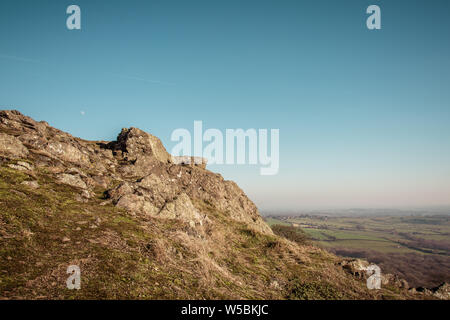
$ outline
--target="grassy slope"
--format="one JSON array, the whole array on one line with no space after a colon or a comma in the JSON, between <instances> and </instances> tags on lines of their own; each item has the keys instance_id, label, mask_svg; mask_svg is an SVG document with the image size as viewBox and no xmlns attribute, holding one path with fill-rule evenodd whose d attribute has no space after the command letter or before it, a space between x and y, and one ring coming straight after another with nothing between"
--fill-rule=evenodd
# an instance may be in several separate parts
<instances>
[{"instance_id":1,"label":"grassy slope","mask_svg":"<svg viewBox=\"0 0 450 320\"><path fill-rule=\"evenodd\" d=\"M383 273L394 273L407 280L412 287L434 287L449 280L449 271L450 264L449 251L444 248L449 243L450 221L449 216L377 216L375 217L330 217L326 220L320 217L295 217L271 219L270 223L275 224L279 221L295 223L301 226L302 230L306 233L320 246L343 256L364 257L380 266ZM435 243L428 241L440 241L441 248L437 247ZM411 241L410 236L424 241Z\"/></svg>"},{"instance_id":2,"label":"grassy slope","mask_svg":"<svg viewBox=\"0 0 450 320\"><path fill-rule=\"evenodd\" d=\"M178 220L169 220L131 215L107 203L102 205L104 190L97 190L97 196L85 203L74 200L79 191L69 186L56 184L51 174L44 169L36 169L32 175L8 168L3 164L0 168L0 298L95 299L224 299L351 299L406 298L406 293L393 289L385 288L379 291L368 291L363 282L353 278L336 266L336 257L321 249L311 246L301 246L276 236L262 235L230 219L223 213L203 202L193 201L198 209L207 214L213 225L204 236ZM70 290L66 289L67 267L74 264L81 267L81 290ZM41 186L37 189L30 189L20 183L26 180L37 180Z\"/></svg>"}]
</instances>

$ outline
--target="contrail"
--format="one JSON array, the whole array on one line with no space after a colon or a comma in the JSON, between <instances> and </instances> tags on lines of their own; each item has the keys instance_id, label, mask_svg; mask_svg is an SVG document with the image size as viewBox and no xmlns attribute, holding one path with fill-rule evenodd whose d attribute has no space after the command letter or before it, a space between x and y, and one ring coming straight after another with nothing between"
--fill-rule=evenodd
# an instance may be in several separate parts
<instances>
[{"instance_id":1,"label":"contrail","mask_svg":"<svg viewBox=\"0 0 450 320\"><path fill-rule=\"evenodd\" d=\"M107 73L110 75L121 78L126 79L139 81L156 84L172 86L176 84L167 82L156 80L147 79L140 77L130 75L111 73ZM3 59L16 61L29 63L42 64L42 65L46 63L44 63L38 60L27 58L10 55L8 55L0 54L0 59Z\"/></svg>"}]
</instances>

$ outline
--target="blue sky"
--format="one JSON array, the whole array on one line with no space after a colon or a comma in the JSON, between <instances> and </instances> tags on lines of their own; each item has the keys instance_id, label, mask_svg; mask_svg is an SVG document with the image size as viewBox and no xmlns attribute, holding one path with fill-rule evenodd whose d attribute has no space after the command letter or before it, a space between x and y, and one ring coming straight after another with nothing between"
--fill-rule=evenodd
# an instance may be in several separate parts
<instances>
[{"instance_id":1,"label":"blue sky","mask_svg":"<svg viewBox=\"0 0 450 320\"><path fill-rule=\"evenodd\" d=\"M193 120L202 120L204 128L268 128L280 128L280 170L277 176L259 176L259 166L210 166L213 170L238 183L262 210L293 210L356 207L413 207L450 205L450 3L444 0L418 1L311 0L305 1L225 0L207 1L101 1L97 0L49 1L1 0L0 8L0 108L14 109L85 139L113 140L122 127L138 127L161 138L169 151L174 144L169 138L175 128L193 129ZM82 13L82 31L69 31L66 27L66 8L71 4L80 5ZM381 6L382 30L371 31L366 28L366 9L371 3Z\"/></svg>"}]
</instances>

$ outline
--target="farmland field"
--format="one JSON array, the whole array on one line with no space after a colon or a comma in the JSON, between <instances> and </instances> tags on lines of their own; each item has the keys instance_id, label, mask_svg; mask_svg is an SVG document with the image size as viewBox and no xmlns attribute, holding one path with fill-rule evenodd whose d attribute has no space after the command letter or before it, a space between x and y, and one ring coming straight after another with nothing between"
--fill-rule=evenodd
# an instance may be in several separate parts
<instances>
[{"instance_id":1,"label":"farmland field","mask_svg":"<svg viewBox=\"0 0 450 320\"><path fill-rule=\"evenodd\" d=\"M385 273L395 273L408 280L411 286L435 286L445 281L450 282L450 216L442 215L418 216L339 216L333 217L321 215L302 215L300 216L274 216L266 217L266 222L271 226L279 224L292 226L303 230L314 243L340 256L364 258L379 265Z\"/></svg>"}]
</instances>

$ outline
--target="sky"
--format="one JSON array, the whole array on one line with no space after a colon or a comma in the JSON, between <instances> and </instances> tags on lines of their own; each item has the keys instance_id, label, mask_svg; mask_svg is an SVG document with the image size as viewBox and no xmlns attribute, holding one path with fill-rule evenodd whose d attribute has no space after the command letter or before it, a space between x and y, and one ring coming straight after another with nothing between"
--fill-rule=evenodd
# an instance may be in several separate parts
<instances>
[{"instance_id":1,"label":"sky","mask_svg":"<svg viewBox=\"0 0 450 320\"><path fill-rule=\"evenodd\" d=\"M450 2L446 0L420 1L311 0L305 1L228 0L200 1L148 0L144 1L56 0L1 0L0 8L0 109L14 109L79 137L92 140L114 140L122 127L138 127L159 137L170 152L176 142L171 141L171 133L179 127L192 131L195 120L203 121L203 129L279 129L280 161L278 175L260 176L260 165L210 165L210 169L239 184L260 209L274 211L337 208L405 208L450 206ZM76 3L81 9L81 30L68 30L66 7ZM381 8L381 30L368 30L366 8L373 3Z\"/></svg>"}]
</instances>

